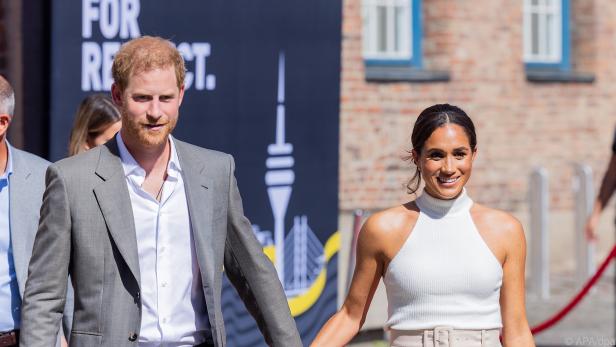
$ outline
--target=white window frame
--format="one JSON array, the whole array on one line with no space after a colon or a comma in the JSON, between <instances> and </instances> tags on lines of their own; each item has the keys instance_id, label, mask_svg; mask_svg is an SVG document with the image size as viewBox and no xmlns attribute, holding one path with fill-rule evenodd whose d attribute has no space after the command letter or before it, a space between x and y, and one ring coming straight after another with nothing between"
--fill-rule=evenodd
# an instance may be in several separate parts
<instances>
[{"instance_id":1,"label":"white window frame","mask_svg":"<svg viewBox=\"0 0 616 347\"><path fill-rule=\"evenodd\" d=\"M524 59L525 63L560 63L563 58L563 52L562 48L563 42L563 27L562 23L563 17L562 0L524 0L523 30L524 48ZM532 18L534 14L537 19L537 37L532 37ZM536 42L538 52L533 52L533 47ZM550 15L552 18L551 22L548 22ZM537 42L532 41L537 40Z\"/></svg>"},{"instance_id":2,"label":"white window frame","mask_svg":"<svg viewBox=\"0 0 616 347\"><path fill-rule=\"evenodd\" d=\"M362 0L362 26L363 48L363 56L365 60L411 60L413 57L413 37L412 33L413 27L412 0ZM385 35L386 39L384 51L379 49L379 44L378 11L379 7L385 8L386 24L386 31ZM402 12L396 29L396 8L400 8ZM399 46L396 51L396 30L399 37Z\"/></svg>"}]
</instances>

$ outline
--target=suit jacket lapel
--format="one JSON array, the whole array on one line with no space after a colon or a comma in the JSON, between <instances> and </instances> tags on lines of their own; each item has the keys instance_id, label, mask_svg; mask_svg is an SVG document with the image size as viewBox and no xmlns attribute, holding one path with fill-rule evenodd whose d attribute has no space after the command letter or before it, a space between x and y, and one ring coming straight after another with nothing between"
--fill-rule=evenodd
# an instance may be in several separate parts
<instances>
[{"instance_id":1,"label":"suit jacket lapel","mask_svg":"<svg viewBox=\"0 0 616 347\"><path fill-rule=\"evenodd\" d=\"M95 187L94 192L100 208L112 238L120 254L124 259L137 282L140 286L140 276L137 243L132 207L125 177L117 145L116 140L108 142L106 146L101 146L99 163L96 170L96 174L103 179L102 183Z\"/></svg>"},{"instance_id":2,"label":"suit jacket lapel","mask_svg":"<svg viewBox=\"0 0 616 347\"><path fill-rule=\"evenodd\" d=\"M212 182L206 171L205 164L198 157L194 156L189 147L174 138L176 149L182 170L184 183L188 206L191 226L195 243L196 252L201 272L203 284L207 284L211 285L214 278L214 271L212 233L213 201Z\"/></svg>"},{"instance_id":3,"label":"suit jacket lapel","mask_svg":"<svg viewBox=\"0 0 616 347\"><path fill-rule=\"evenodd\" d=\"M29 213L36 210L31 209L31 204L37 203L31 200L33 194L32 189L33 186L28 184L31 173L26 161L22 160L19 154L16 150L12 150L13 172L10 177L9 190L10 190L9 197L10 210L9 214L10 222L11 241L13 250L13 257L17 279L20 289L20 294L24 291L30 250L28 248L29 239L36 235L31 231L36 229L38 223L37 214L31 216Z\"/></svg>"}]
</instances>

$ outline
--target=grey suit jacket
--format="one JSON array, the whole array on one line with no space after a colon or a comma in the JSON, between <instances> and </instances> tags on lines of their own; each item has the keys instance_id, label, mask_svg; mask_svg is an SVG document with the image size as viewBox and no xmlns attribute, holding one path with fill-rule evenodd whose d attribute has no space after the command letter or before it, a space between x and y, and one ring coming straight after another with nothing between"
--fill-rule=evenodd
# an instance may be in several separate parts
<instances>
[{"instance_id":1,"label":"grey suit jacket","mask_svg":"<svg viewBox=\"0 0 616 347\"><path fill-rule=\"evenodd\" d=\"M129 194L115 139L105 145L53 164L48 168L39 230L35 240L23 304L21 346L34 347L46 347L51 345L62 312L67 275L71 275L75 293L75 306L70 346L137 346L141 319L140 272L133 215ZM225 346L226 341L221 306L221 294L223 267L270 345L284 347L302 346L281 286L271 262L266 258L259 243L254 236L249 221L244 217L241 200L234 175L234 163L232 157L226 154L201 148L176 140L176 148L183 172L190 219L212 333L216 346Z\"/></svg>"},{"instance_id":2,"label":"grey suit jacket","mask_svg":"<svg viewBox=\"0 0 616 347\"><path fill-rule=\"evenodd\" d=\"M9 178L10 200L9 204L10 210L10 225L12 238L13 255L17 280L21 296L23 297L27 275L27 270L35 235L38 228L40 206L45 187L44 183L45 171L50 163L41 158L15 148L11 147L13 166L13 173Z\"/></svg>"},{"instance_id":3,"label":"grey suit jacket","mask_svg":"<svg viewBox=\"0 0 616 347\"><path fill-rule=\"evenodd\" d=\"M9 207L11 235L11 239L13 250L13 256L20 295L24 297L28 266L35 236L38 226L40 208L45 187L44 180L46 169L50 163L42 158L21 150L11 147L11 151L13 166L13 172L9 179L10 198ZM69 289L68 301L63 319L64 332L68 335L72 318L72 294Z\"/></svg>"},{"instance_id":4,"label":"grey suit jacket","mask_svg":"<svg viewBox=\"0 0 616 347\"><path fill-rule=\"evenodd\" d=\"M40 208L45 187L45 172L50 163L42 158L24 151L11 147L11 151L13 166L13 172L9 179L10 198L9 207L11 235L11 239L13 250L13 256L20 295L24 297L28 266L32 252L33 244L38 225ZM72 293L69 289L67 300L66 311L63 316L63 323L64 333L69 334L72 317Z\"/></svg>"}]
</instances>

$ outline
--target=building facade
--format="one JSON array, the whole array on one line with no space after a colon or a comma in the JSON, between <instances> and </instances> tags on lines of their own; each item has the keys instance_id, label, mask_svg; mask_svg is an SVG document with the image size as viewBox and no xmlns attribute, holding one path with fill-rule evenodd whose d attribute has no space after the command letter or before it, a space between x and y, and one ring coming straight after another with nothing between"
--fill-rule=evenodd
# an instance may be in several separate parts
<instances>
[{"instance_id":1,"label":"building facade","mask_svg":"<svg viewBox=\"0 0 616 347\"><path fill-rule=\"evenodd\" d=\"M410 135L415 119L425 107L438 103L451 103L464 109L476 123L478 138L478 154L468 189L474 201L511 212L523 221L528 233L528 210L529 176L534 167L545 167L549 176L550 229L554 259L566 269L572 268L573 236L573 162L585 163L593 167L595 190L607 165L616 122L616 31L616 2L608 0L360 0L344 0L341 99L340 188L341 229L349 226L349 214L358 207L369 212L398 204L413 198L406 194L404 186L415 169L402 159L411 148ZM613 219L605 217L598 254L602 256L613 243ZM607 215L614 215L609 206Z\"/></svg>"}]
</instances>

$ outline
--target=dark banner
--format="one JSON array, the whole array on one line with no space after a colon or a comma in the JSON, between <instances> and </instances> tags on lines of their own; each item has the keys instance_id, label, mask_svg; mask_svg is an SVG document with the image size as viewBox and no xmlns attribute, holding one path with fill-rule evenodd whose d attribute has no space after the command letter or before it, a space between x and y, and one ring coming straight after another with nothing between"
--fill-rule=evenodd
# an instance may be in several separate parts
<instances>
[{"instance_id":1,"label":"dark banner","mask_svg":"<svg viewBox=\"0 0 616 347\"><path fill-rule=\"evenodd\" d=\"M338 157L341 7L340 0L271 0L267 1L199 0L168 1L160 0L60 0L52 2L51 120L50 147L52 161L66 156L70 130L75 112L82 98L93 92L108 93L112 82L110 69L114 54L123 42L142 35L155 35L167 38L175 43L187 63L186 93L174 136L197 145L231 153L236 159L236 173L244 201L245 211L266 253L275 264L287 295L289 305L305 344L309 343L329 316L335 312L337 293L337 258L339 243L337 228ZM265 345L253 319L248 314L232 286L225 282L223 290L223 306L229 346L254 346Z\"/></svg>"}]
</instances>

